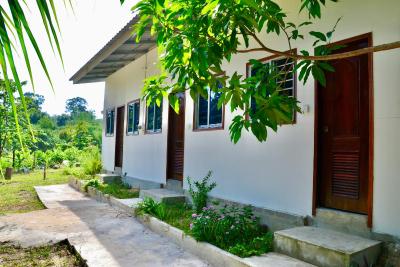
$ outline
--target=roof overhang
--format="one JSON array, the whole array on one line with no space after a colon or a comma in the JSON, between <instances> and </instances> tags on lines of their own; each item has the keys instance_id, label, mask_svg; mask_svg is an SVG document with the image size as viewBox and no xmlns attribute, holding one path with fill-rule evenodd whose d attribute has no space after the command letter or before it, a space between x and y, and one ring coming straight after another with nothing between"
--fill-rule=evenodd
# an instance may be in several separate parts
<instances>
[{"instance_id":1,"label":"roof overhang","mask_svg":"<svg viewBox=\"0 0 400 267\"><path fill-rule=\"evenodd\" d=\"M75 84L79 84L97 82L103 81L112 74L143 55L156 46L155 39L150 35L150 31L146 30L138 44L136 41L136 36L132 30L132 26L136 24L139 20L138 16L136 16L116 35L93 57L77 72L69 79Z\"/></svg>"}]
</instances>

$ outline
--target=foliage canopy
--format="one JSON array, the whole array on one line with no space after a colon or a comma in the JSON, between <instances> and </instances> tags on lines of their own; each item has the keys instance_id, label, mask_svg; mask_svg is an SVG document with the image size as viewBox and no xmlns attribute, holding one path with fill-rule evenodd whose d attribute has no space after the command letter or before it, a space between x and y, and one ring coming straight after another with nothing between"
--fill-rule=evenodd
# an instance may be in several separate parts
<instances>
[{"instance_id":1,"label":"foliage canopy","mask_svg":"<svg viewBox=\"0 0 400 267\"><path fill-rule=\"evenodd\" d=\"M221 93L219 108L229 104L231 111L236 114L229 128L232 141L236 143L240 139L243 128L250 131L261 141L266 141L269 128L276 132L279 125L291 122L294 111L300 111L299 103L293 97L280 93L282 87L281 78L299 71L298 79L305 83L311 75L322 85L326 85L325 71L334 72L334 68L327 62L340 56L349 57L352 53L334 55L334 51L341 47L330 45L333 35L340 20L326 33L311 29L318 27L318 23L322 16L322 9L327 3L337 2L337 0L298 0L293 3L298 5L299 12L307 14L307 19L299 23L291 22L286 11L276 1L268 0L142 0L132 8L134 12L139 15L140 21L135 29L138 42L149 27L156 40L161 56L161 61L164 72L159 76L148 78L145 83L144 94L148 104L155 102L159 104L163 98L167 98L175 111L179 112L178 98L174 94L189 90L193 100L201 96L206 97L208 90ZM249 53L259 51L297 61L294 67L281 69L272 67L257 60L250 60L251 68L257 68L257 74L247 78L236 72L228 75L224 72L223 63L230 62L233 56L239 53ZM277 38L284 38L287 42L287 52L272 50L263 36L269 36ZM295 40L308 38L313 41L312 51L300 49L298 55L292 44ZM255 109L251 108L251 101L256 101ZM379 51L374 48L368 48L369 52ZM366 53L366 51L357 51L357 53ZM398 42L394 47L400 47Z\"/></svg>"}]
</instances>

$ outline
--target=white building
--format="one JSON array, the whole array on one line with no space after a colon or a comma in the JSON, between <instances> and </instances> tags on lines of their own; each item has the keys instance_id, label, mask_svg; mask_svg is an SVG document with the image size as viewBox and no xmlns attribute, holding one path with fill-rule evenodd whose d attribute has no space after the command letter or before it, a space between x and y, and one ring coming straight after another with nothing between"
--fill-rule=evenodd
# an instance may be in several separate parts
<instances>
[{"instance_id":1,"label":"white building","mask_svg":"<svg viewBox=\"0 0 400 267\"><path fill-rule=\"evenodd\" d=\"M183 181L183 188L188 189L184 177L202 178L210 169L214 172L213 178L218 184L211 195L221 199L248 204L290 218L314 218L319 211L339 210L353 218L352 214L375 233L383 233L400 238L400 140L400 49L335 61L336 72L328 74L328 84L326 89L320 88L311 78L305 85L296 81L288 89L300 102L304 112L296 115L293 124L281 126L276 134L270 131L266 143L259 143L252 134L245 132L237 145L230 141L228 128L233 117L228 107L219 112L213 108L213 101L196 103L187 93L184 103L182 115L178 116L173 113L165 99L161 109L147 108L140 97L144 78L159 73L158 56L154 41L147 32L139 45L135 44L131 35L130 26L136 22L135 18L123 29L79 71L70 79L77 83L105 81L104 128L102 153L104 168L111 172L120 172L128 182L145 187L159 187L167 183L168 178ZM330 5L325 11L318 30L328 32L339 17L343 17L334 36L334 41L346 44L348 50L400 40L400 4L398 0L377 1L373 0L346 0ZM269 55L259 52L250 54L237 54L230 63L224 63L224 69L228 75L236 71L245 76L248 60L264 58ZM291 0L282 0L281 4L294 22L304 20ZM274 49L287 50L286 40L262 36ZM312 47L311 40L300 40L294 44L300 49Z\"/></svg>"}]
</instances>

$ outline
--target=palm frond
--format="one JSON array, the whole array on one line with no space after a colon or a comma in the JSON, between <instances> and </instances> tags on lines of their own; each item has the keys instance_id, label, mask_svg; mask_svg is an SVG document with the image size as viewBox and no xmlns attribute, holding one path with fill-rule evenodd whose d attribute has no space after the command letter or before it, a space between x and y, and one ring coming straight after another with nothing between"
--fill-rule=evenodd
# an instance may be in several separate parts
<instances>
[{"instance_id":1,"label":"palm frond","mask_svg":"<svg viewBox=\"0 0 400 267\"><path fill-rule=\"evenodd\" d=\"M28 3L26 0L6 0L8 2L0 4L0 65L3 78L5 83L5 87L11 103L19 141L23 146L22 139L15 101L14 92L11 85L11 79L13 79L15 84L17 93L20 99L28 126L33 138L33 133L31 125L29 121L29 117L22 87L23 83L21 81L14 57L14 53L22 52L26 68L33 88L35 87L32 71L30 56L27 48L28 42L31 44L45 74L51 86L54 90L53 84L41 50L33 33L30 27L30 23L25 13L24 8L32 7L33 1ZM60 28L55 5L54 0L36 0L36 6L41 16L43 26L46 32L50 44L53 49L55 48L63 66L63 59L59 40ZM71 6L71 0L64 0L64 4L68 1ZM19 43L19 49L16 48Z\"/></svg>"}]
</instances>

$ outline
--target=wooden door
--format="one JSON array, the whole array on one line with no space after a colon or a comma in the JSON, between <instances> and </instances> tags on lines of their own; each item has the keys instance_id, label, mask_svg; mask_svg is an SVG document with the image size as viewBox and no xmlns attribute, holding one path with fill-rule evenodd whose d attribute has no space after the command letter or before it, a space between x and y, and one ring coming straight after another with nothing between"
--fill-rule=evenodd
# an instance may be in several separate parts
<instances>
[{"instance_id":1,"label":"wooden door","mask_svg":"<svg viewBox=\"0 0 400 267\"><path fill-rule=\"evenodd\" d=\"M185 96L183 93L177 95L180 100L180 110L178 115L170 106L169 109L169 116L168 139L167 165L167 179L173 179L183 181L184 155L185 116Z\"/></svg>"},{"instance_id":2,"label":"wooden door","mask_svg":"<svg viewBox=\"0 0 400 267\"><path fill-rule=\"evenodd\" d=\"M123 150L124 140L123 142L124 136L124 118L125 108L124 106L117 108L116 128L116 132L115 137L116 135L115 152L115 167L117 167L122 168L123 160Z\"/></svg>"},{"instance_id":3,"label":"wooden door","mask_svg":"<svg viewBox=\"0 0 400 267\"><path fill-rule=\"evenodd\" d=\"M318 164L317 168L318 182L318 198L320 206L364 214L368 212L369 152L369 78L368 55L361 56L338 60L331 62L336 71L326 73L327 87L317 86L318 145ZM337 52L342 52L354 50L368 46L368 39L346 42L346 47Z\"/></svg>"}]
</instances>

